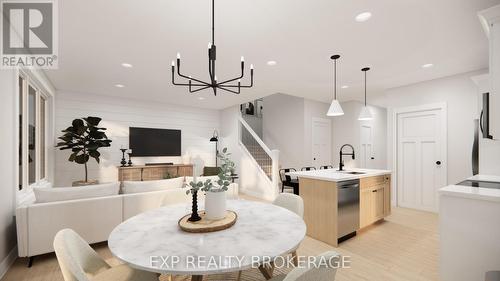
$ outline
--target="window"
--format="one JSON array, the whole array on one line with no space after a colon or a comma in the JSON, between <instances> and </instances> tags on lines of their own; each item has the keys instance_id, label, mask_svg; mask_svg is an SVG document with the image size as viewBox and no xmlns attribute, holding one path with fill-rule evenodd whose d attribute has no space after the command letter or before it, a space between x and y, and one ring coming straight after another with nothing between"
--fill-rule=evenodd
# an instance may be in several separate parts
<instances>
[{"instance_id":1,"label":"window","mask_svg":"<svg viewBox=\"0 0 500 281\"><path fill-rule=\"evenodd\" d=\"M48 96L26 75L23 74L19 76L19 127L18 125L19 133L19 166L18 171L19 185L19 190L31 185L35 185L40 183L46 179L47 167L46 147L47 127L47 104Z\"/></svg>"},{"instance_id":2,"label":"window","mask_svg":"<svg viewBox=\"0 0 500 281\"><path fill-rule=\"evenodd\" d=\"M37 158L36 151L37 153L36 136L36 123L37 119L36 112L36 90L29 84L28 99L28 159L28 176L29 174L28 182L30 185L36 182L36 164Z\"/></svg>"},{"instance_id":3,"label":"window","mask_svg":"<svg viewBox=\"0 0 500 281\"><path fill-rule=\"evenodd\" d=\"M18 108L19 112L19 122L18 126L19 136L19 144L18 175L19 173L18 180L18 186L19 190L21 190L23 186L23 101L24 101L23 97L23 93L24 79L21 77L19 77L19 85L18 83L19 90L19 94L18 96L19 100L19 104Z\"/></svg>"}]
</instances>

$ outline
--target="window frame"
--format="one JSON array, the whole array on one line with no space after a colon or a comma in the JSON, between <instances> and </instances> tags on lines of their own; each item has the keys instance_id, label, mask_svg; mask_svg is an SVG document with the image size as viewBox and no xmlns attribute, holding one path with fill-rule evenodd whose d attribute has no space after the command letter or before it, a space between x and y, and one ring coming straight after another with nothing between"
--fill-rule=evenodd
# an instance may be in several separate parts
<instances>
[{"instance_id":1,"label":"window frame","mask_svg":"<svg viewBox=\"0 0 500 281\"><path fill-rule=\"evenodd\" d=\"M19 69L15 75L16 93L15 103L16 123L15 127L16 131L15 137L16 151L18 150L19 142L22 141L21 156L18 151L15 158L16 164L15 178L16 182L15 188L22 197L32 191L33 187L40 187L50 185L49 178L49 145L53 143L50 139L51 133L50 131L52 127L49 122L53 122L53 115L48 113L53 109L53 97L42 85L31 71ZM35 113L36 117L35 132L35 145L36 149L35 160L35 181L29 185L29 153L28 149L29 145L29 117L28 98L30 85L35 91ZM22 93L22 106L20 103L20 96L19 79L23 78ZM44 139L42 143L41 138L42 134L40 129L42 120L44 122ZM41 117L41 102L45 102L44 106L43 117ZM45 176L41 178L41 168L43 164ZM20 125L22 132L22 140L19 139L19 131ZM22 114L22 124L19 124L19 115ZM44 154L43 163L40 163L41 160L42 150ZM20 157L22 157L22 165L19 165ZM20 179L20 169L22 169L22 179ZM41 147L44 142L45 147Z\"/></svg>"}]
</instances>

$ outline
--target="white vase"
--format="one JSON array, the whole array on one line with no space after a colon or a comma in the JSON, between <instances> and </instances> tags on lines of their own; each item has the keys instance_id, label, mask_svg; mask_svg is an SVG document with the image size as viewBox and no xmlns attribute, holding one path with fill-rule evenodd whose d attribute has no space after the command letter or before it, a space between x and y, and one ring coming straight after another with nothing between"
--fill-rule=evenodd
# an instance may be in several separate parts
<instances>
[{"instance_id":1,"label":"white vase","mask_svg":"<svg viewBox=\"0 0 500 281\"><path fill-rule=\"evenodd\" d=\"M205 208L206 218L210 220L219 220L225 218L226 214L226 196L225 192L215 192L209 191L206 193L205 204Z\"/></svg>"},{"instance_id":2,"label":"white vase","mask_svg":"<svg viewBox=\"0 0 500 281\"><path fill-rule=\"evenodd\" d=\"M186 154L181 157L182 161L183 164L185 165L190 164L191 158L189 154Z\"/></svg>"}]
</instances>

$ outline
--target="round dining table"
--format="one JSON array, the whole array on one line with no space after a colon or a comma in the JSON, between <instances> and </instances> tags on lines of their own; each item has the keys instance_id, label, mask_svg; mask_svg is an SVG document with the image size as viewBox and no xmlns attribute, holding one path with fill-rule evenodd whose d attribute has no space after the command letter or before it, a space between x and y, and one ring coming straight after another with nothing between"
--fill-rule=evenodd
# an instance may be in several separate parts
<instances>
[{"instance_id":1,"label":"round dining table","mask_svg":"<svg viewBox=\"0 0 500 281\"><path fill-rule=\"evenodd\" d=\"M203 276L244 270L255 267L259 268L266 278L270 278L263 269L262 264L278 257L296 250L306 235L306 226L302 218L287 209L272 204L243 200L227 200L227 209L237 213L237 222L231 227L221 231L205 233L192 233L184 232L178 225L178 220L190 212L187 204L180 204L163 207L145 212L129 219L117 226L110 235L108 241L109 249L115 257L133 268L162 274L181 275L191 275L193 280L202 280Z\"/></svg>"}]
</instances>

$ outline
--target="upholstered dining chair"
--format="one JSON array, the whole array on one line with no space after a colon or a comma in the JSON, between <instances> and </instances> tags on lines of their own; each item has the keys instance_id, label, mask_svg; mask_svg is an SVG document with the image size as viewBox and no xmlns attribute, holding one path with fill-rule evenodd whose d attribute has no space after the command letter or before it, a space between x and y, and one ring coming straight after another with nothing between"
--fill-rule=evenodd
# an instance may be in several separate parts
<instances>
[{"instance_id":1,"label":"upholstered dining chair","mask_svg":"<svg viewBox=\"0 0 500 281\"><path fill-rule=\"evenodd\" d=\"M311 264L315 265L309 268L294 268L291 272L286 275L279 275L272 278L268 281L328 281L334 281L336 273L340 258L339 254L333 251L329 251L322 254L317 257L315 262L311 263Z\"/></svg>"},{"instance_id":2,"label":"upholstered dining chair","mask_svg":"<svg viewBox=\"0 0 500 281\"><path fill-rule=\"evenodd\" d=\"M59 264L65 281L155 281L159 280L157 274L133 269L125 265L111 266L107 263L74 231L70 229L63 229L57 233L53 243L57 259Z\"/></svg>"},{"instance_id":3,"label":"upholstered dining chair","mask_svg":"<svg viewBox=\"0 0 500 281\"><path fill-rule=\"evenodd\" d=\"M303 219L304 210L304 206L303 199L299 196L294 194L288 193L280 193L276 198L273 203L275 205L287 209L292 212L296 214ZM290 253L292 255L294 264L296 266L298 265L298 261L296 249ZM236 280L239 281L241 280L242 271L239 271L238 276ZM310 279L313 280L315 279Z\"/></svg>"},{"instance_id":4,"label":"upholstered dining chair","mask_svg":"<svg viewBox=\"0 0 500 281\"><path fill-rule=\"evenodd\" d=\"M299 196L294 194L286 193L280 193L276 198L273 204L289 210L292 212L296 213L299 217L303 218L304 212L304 206L303 199ZM291 254L293 258L294 265L297 266L297 253L295 249Z\"/></svg>"}]
</instances>

